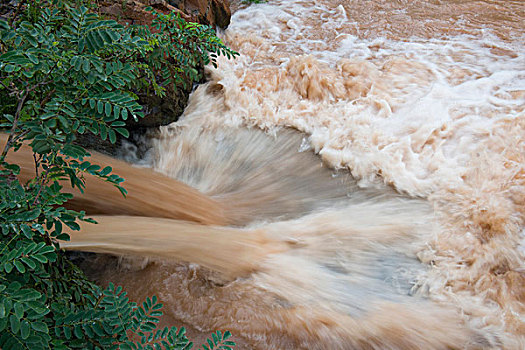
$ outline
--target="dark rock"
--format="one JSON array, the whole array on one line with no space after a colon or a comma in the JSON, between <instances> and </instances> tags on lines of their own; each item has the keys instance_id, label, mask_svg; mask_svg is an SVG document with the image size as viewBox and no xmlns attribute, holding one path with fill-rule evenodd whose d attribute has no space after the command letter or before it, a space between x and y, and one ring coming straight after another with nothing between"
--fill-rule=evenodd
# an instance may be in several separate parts
<instances>
[{"instance_id":1,"label":"dark rock","mask_svg":"<svg viewBox=\"0 0 525 350\"><path fill-rule=\"evenodd\" d=\"M136 129L142 127L156 127L169 124L177 120L178 118L183 112L186 106L191 90L191 82L187 82L187 87L185 88L181 86L174 90L168 88L166 91L166 96L162 97L146 92L138 92L139 99L139 103L145 107L144 111L145 117L137 121L137 122L132 119L129 119L126 124L129 130Z\"/></svg>"},{"instance_id":2,"label":"dark rock","mask_svg":"<svg viewBox=\"0 0 525 350\"><path fill-rule=\"evenodd\" d=\"M149 25L154 17L144 9L149 6L159 11L165 13L172 11L178 11L184 19L191 21L209 25L215 27L226 28L230 22L231 12L228 0L130 0L103 0L99 2L99 12L107 16L123 23Z\"/></svg>"},{"instance_id":3,"label":"dark rock","mask_svg":"<svg viewBox=\"0 0 525 350\"><path fill-rule=\"evenodd\" d=\"M99 2L99 7L98 9L99 13L122 23L146 25L150 25L153 19L153 15L144 9L149 6L160 12L167 13L174 11L179 12L184 19L191 20L191 16L189 16L177 8L170 5L167 1L161 0L103 0Z\"/></svg>"},{"instance_id":4,"label":"dark rock","mask_svg":"<svg viewBox=\"0 0 525 350\"><path fill-rule=\"evenodd\" d=\"M106 17L117 20L122 23L147 25L151 24L153 17L145 8L150 6L160 12L167 13L171 11L178 11L185 20L222 28L228 27L230 21L231 13L228 0L100 0L98 4L98 12ZM185 109L193 83L188 80L185 87L179 86L174 90L169 88L164 97L159 97L152 92L144 91L135 92L139 97L139 103L144 106L145 117L137 121L129 120L125 123L132 136L145 133L147 129L169 124L176 121ZM113 145L108 141L102 141L92 136L82 134L79 138L79 144L106 154L116 155L122 143L118 137L117 144Z\"/></svg>"},{"instance_id":5,"label":"dark rock","mask_svg":"<svg viewBox=\"0 0 525 350\"><path fill-rule=\"evenodd\" d=\"M224 29L229 25L231 14L230 8L228 0L170 0L169 3L181 10L185 13L192 16L197 22L210 25L213 27L217 26Z\"/></svg>"},{"instance_id":6,"label":"dark rock","mask_svg":"<svg viewBox=\"0 0 525 350\"><path fill-rule=\"evenodd\" d=\"M103 140L98 136L96 136L88 132L84 134L76 134L77 138L75 141L75 143L87 149L96 151L107 155L114 156L116 155L118 150L121 146L121 138L117 136L117 140L115 144L112 144L109 139Z\"/></svg>"},{"instance_id":7,"label":"dark rock","mask_svg":"<svg viewBox=\"0 0 525 350\"><path fill-rule=\"evenodd\" d=\"M161 12L179 11L186 20L223 28L229 24L231 14L228 0L103 0L99 4L99 12L122 23L150 25L153 18L149 12L145 11L146 7L150 6ZM146 127L156 127L169 124L177 120L184 110L192 87L192 81L186 81L186 87L179 86L175 91L169 89L163 98L148 92L137 92L140 102L145 108L144 112L146 116L137 122L131 120L126 124L130 131Z\"/></svg>"}]
</instances>

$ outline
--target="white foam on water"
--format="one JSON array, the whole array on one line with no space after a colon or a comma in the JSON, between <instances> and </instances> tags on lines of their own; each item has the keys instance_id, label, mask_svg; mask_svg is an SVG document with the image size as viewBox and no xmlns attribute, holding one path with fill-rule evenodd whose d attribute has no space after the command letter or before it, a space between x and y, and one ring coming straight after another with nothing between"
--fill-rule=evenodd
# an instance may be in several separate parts
<instances>
[{"instance_id":1,"label":"white foam on water","mask_svg":"<svg viewBox=\"0 0 525 350\"><path fill-rule=\"evenodd\" d=\"M258 127L272 134L284 127L293 127L309 135L310 146L334 169L345 168L365 187L384 182L409 195L428 199L440 219L441 229L427 243L427 250L419 253L420 260L431 268L423 282L433 300L454 305L474 328L483 329L509 348L525 345L523 318L524 311L522 291L524 255L522 233L525 215L525 48L523 31L503 35L490 26L470 20L467 14L453 25L466 28L461 32L439 32L432 36L396 36L395 28L384 28L384 35L371 35L381 29L362 27L367 18L349 18L352 1L335 6L328 1L271 1L264 4L253 5L234 13L230 26L224 34L224 40L242 54L236 61L220 60L218 69L209 68L210 82L198 88L191 98L189 106L177 127L189 125L240 127ZM389 14L393 16L407 16L407 11L399 9Z\"/></svg>"}]
</instances>

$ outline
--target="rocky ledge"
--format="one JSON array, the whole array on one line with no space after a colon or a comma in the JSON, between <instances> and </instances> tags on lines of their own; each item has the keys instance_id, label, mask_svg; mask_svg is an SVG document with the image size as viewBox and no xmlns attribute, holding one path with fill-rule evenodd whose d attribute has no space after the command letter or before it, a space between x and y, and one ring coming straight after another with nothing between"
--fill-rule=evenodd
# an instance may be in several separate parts
<instances>
[{"instance_id":1,"label":"rocky ledge","mask_svg":"<svg viewBox=\"0 0 525 350\"><path fill-rule=\"evenodd\" d=\"M151 7L160 12L167 13L173 11L180 12L182 17L186 20L224 29L229 25L231 14L229 0L103 0L98 2L98 12L121 23L148 25L152 23L153 15L144 9ZM145 117L136 122L130 120L126 125L131 134L131 140L138 138L150 129L169 124L177 120L184 110L193 86L192 82L187 82L186 87L179 87L173 91L169 89L164 97L138 92L139 100L144 107ZM89 148L111 155L116 155L116 149L120 147L121 140L118 140L117 144L113 145L108 141L103 141L91 135L84 134L79 136L79 143Z\"/></svg>"},{"instance_id":2,"label":"rocky ledge","mask_svg":"<svg viewBox=\"0 0 525 350\"><path fill-rule=\"evenodd\" d=\"M226 28L230 22L231 13L228 0L130 0L103 0L99 2L99 10L100 12L119 21L134 24L150 24L153 16L144 9L149 6L166 13L170 11L179 11L186 20L210 25L213 27Z\"/></svg>"},{"instance_id":3,"label":"rocky ledge","mask_svg":"<svg viewBox=\"0 0 525 350\"><path fill-rule=\"evenodd\" d=\"M196 22L209 25L213 27L226 28L230 22L231 13L228 0L172 0L168 1L162 0L104 0L99 3L99 12L122 23L149 25L154 17L144 9L149 6L154 8L158 11L166 13L173 11L178 11L188 21ZM127 126L131 129L147 127L155 127L168 124L176 120L183 112L192 88L192 81L186 83L186 88L180 87L174 91L168 91L164 98L139 93L140 102L145 106L145 112L146 116L137 123L133 122Z\"/></svg>"}]
</instances>

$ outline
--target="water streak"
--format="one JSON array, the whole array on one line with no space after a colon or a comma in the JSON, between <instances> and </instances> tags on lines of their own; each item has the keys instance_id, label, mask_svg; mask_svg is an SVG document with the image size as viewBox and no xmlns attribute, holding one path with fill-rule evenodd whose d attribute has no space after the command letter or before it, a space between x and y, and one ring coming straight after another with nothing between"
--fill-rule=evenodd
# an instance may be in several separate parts
<instances>
[{"instance_id":1,"label":"water streak","mask_svg":"<svg viewBox=\"0 0 525 350\"><path fill-rule=\"evenodd\" d=\"M126 176L123 186L131 189L125 199L112 184L89 175L84 176L86 187L90 189L82 193L76 188L72 190L69 181L59 181L64 188L66 192L73 193L75 197L67 203L67 207L74 210L84 210L87 214L124 215L159 217L192 221L207 224L223 225L227 223L223 209L220 204L190 187L146 168L134 167L127 163L95 152L91 152L90 163L104 167L109 165L117 175ZM9 154L7 160L15 163L20 166L19 180L24 183L35 177L35 163L30 146L24 145L17 151ZM7 141L7 134L0 134L0 143L4 145Z\"/></svg>"},{"instance_id":2,"label":"water streak","mask_svg":"<svg viewBox=\"0 0 525 350\"><path fill-rule=\"evenodd\" d=\"M143 205L118 214L154 216L165 206L189 204L185 219L216 225L229 224L230 228L207 227L175 221L141 218L136 230L128 230L127 218L101 218L101 225L77 243L87 249L149 256L151 260L122 259L119 266L98 260L85 268L102 282L113 281L126 285L136 299L155 293L165 302L167 315L203 331L228 328L243 338L244 349L376 349L525 348L525 261L523 243L525 220L525 34L523 1L411 1L271 0L267 3L246 6L237 1L232 23L223 35L226 42L242 54L235 62L220 58L219 69L207 68L209 82L196 88L181 121L164 129L153 142L151 165L157 170L188 185L180 188L189 195L176 204L178 193L168 193L165 186L150 194L148 180L129 183L130 196L136 183ZM102 238L105 222L115 235ZM202 204L192 205L195 196Z\"/></svg>"}]
</instances>

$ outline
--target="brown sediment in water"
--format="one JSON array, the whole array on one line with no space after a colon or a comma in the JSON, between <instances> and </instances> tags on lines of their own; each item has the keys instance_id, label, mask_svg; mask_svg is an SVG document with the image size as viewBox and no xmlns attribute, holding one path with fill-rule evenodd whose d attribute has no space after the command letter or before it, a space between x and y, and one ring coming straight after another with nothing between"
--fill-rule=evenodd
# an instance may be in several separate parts
<instances>
[{"instance_id":1,"label":"brown sediment in water","mask_svg":"<svg viewBox=\"0 0 525 350\"><path fill-rule=\"evenodd\" d=\"M432 301L456 305L470 326L500 339L502 348L521 349L525 347L525 308L522 291L524 286L525 186L525 102L523 92L524 71L525 3L521 1L390 1L276 1L269 4L246 8L235 15L224 39L245 55L234 63L222 62L219 70L210 70L210 83L194 92L182 124L224 125L257 127L271 132L280 127L293 127L308 134L311 146L331 168L348 168L362 187L373 186L376 180L387 182L401 192L428 199L435 211L440 227L417 255L430 268L419 281Z\"/></svg>"},{"instance_id":2,"label":"brown sediment in water","mask_svg":"<svg viewBox=\"0 0 525 350\"><path fill-rule=\"evenodd\" d=\"M151 247L158 256L141 265L141 260L127 258L118 266L114 264L100 271L101 262L86 268L100 280L125 284L135 299L154 293L164 301L166 314L204 330L228 329L244 339L247 348L277 349L290 348L299 349L426 348L439 349L460 348L479 349L498 342L468 328L452 309L434 304L416 295L408 296L412 282L423 270L414 255L420 248L414 241L429 234L429 212L423 203L409 201L389 200L384 202L357 204L336 211L330 210L293 220L260 225L255 229L205 228L215 234L206 237L206 247L193 247L193 242L201 242L197 236L192 237L190 225L166 221L159 226L156 219L145 218L142 231L129 230L123 218L116 218L108 227L105 218L100 218L100 232L93 231L85 238L78 234L78 248L108 252L145 253L141 246ZM185 237L191 237L191 260L205 264L217 259L230 259L242 265L236 241L253 243L250 237L256 232L265 234L264 242L271 248L280 240L287 243L286 248L263 255L251 254L252 273L233 280L225 280L214 272L196 265L171 262L172 258L184 256L177 250L186 246ZM230 265L222 261L210 266L216 271L230 271ZM221 233L230 231L229 240L224 242ZM77 237L73 236L71 249L75 249ZM115 228L128 234L114 235ZM168 260L163 252L175 252ZM211 255L199 256L213 249ZM244 255L254 247L247 246Z\"/></svg>"},{"instance_id":3,"label":"brown sediment in water","mask_svg":"<svg viewBox=\"0 0 525 350\"><path fill-rule=\"evenodd\" d=\"M228 208L242 208L241 215L233 216L236 225L249 225L243 228L205 227L188 223L150 218L99 217L100 226L86 224L65 248L127 255L119 265L112 264L102 269L100 261L87 266L88 273L103 282L111 281L127 286L133 299L156 293L164 302L166 316L191 324L204 332L219 329L229 329L242 338L246 348L282 349L287 348L307 349L415 348L480 348L500 344L500 338L470 328L449 305L432 303L418 284L427 269L416 259L436 230L432 211L426 202L405 197L380 184L375 188L361 189L350 175L344 172L335 173L321 164L320 160L307 151L298 152L303 141L300 133L284 130L273 137L258 130L186 127L166 131L157 142L156 168L207 193ZM245 221L251 215L256 222ZM150 257L145 261L136 256ZM173 260L194 262L189 264Z\"/></svg>"},{"instance_id":4,"label":"brown sediment in water","mask_svg":"<svg viewBox=\"0 0 525 350\"><path fill-rule=\"evenodd\" d=\"M59 181L65 188L65 192L73 193L75 197L66 204L68 208L76 210L83 210L89 215L103 214L108 215L119 215L146 216L184 220L207 224L222 225L228 223L220 204L196 190L150 169L136 167L122 161L91 151L89 161L102 167L111 166L115 174L122 176L126 179L121 185L127 189L128 193L124 198L112 184L88 174L84 177L87 190L82 194L77 188L72 189L68 181ZM35 166L32 152L29 146L23 145L18 151L8 154L7 161L11 161L19 165L21 169L18 179L24 183L35 177ZM5 144L7 138L7 134L0 134L0 143Z\"/></svg>"},{"instance_id":5,"label":"brown sediment in water","mask_svg":"<svg viewBox=\"0 0 525 350\"><path fill-rule=\"evenodd\" d=\"M186 223L162 221L157 234L148 228L156 219L145 218L140 231L132 233L138 242L150 241L156 251L131 246L124 235L99 238L110 242L112 251L158 256L145 260L121 257L119 265L95 261L85 268L102 283L111 281L125 285L136 300L156 293L164 303L167 317L185 322L203 333L226 328L245 338L244 349L443 349L484 348L523 349L525 345L524 255L525 189L525 125L523 23L525 4L521 1L337 1L275 0L237 11L223 38L243 55L235 61L219 60L219 70L208 69L209 82L197 88L182 119L164 130L153 143L153 168L201 192L222 209L229 228L208 227L211 233L226 232L233 247L231 256L218 235L209 235L206 244L218 247L212 252L203 244L190 248L207 256L189 256L170 245L177 242L176 226L191 242L191 231L202 232L203 228ZM238 247L248 241L249 272L234 280L220 277L221 269L228 273L239 255L241 268L246 261ZM126 218L111 223L116 231L126 230ZM187 262L172 262L177 258L205 263L210 269ZM251 241L253 231L263 235L265 243ZM163 251L173 251L169 259L163 259ZM154 208L156 196L146 193ZM300 129L305 135L291 132L288 128Z\"/></svg>"},{"instance_id":6,"label":"brown sediment in water","mask_svg":"<svg viewBox=\"0 0 525 350\"><path fill-rule=\"evenodd\" d=\"M232 279L245 276L255 271L265 256L290 249L286 242L270 238L261 230L247 230L205 226L183 221L169 219L132 216L91 216L98 224L82 222L80 232L74 232L70 234L71 240L67 242L62 242L61 246L68 250L78 250L92 252L133 255L140 257L191 262L196 263L219 273L223 278Z\"/></svg>"},{"instance_id":7,"label":"brown sediment in water","mask_svg":"<svg viewBox=\"0 0 525 350\"><path fill-rule=\"evenodd\" d=\"M154 166L157 170L192 187L209 196L221 204L230 223L238 226L266 220L281 220L298 217L313 211L347 201L350 194L357 195L366 194L370 196L396 196L393 190L376 191L372 189L357 191L357 183L346 171L336 172L331 169L309 150L303 134L290 129L285 129L274 135L269 135L257 129L249 130L214 127L176 127L163 129L158 139L152 140L155 145ZM306 148L300 150L301 145Z\"/></svg>"}]
</instances>

